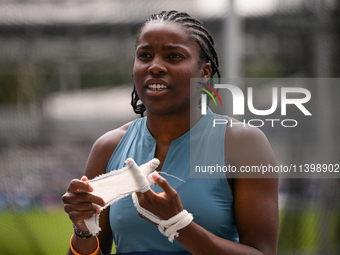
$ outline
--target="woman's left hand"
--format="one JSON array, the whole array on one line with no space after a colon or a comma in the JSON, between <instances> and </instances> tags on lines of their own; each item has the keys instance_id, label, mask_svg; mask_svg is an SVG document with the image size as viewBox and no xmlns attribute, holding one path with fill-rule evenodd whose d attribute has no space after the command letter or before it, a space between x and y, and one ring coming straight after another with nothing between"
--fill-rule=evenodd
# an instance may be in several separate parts
<instances>
[{"instance_id":1,"label":"woman's left hand","mask_svg":"<svg viewBox=\"0 0 340 255\"><path fill-rule=\"evenodd\" d=\"M144 193L136 192L139 202L140 206L148 210L159 217L166 220L174 216L183 210L183 207L179 196L175 189L172 188L166 180L166 179L161 176L157 173L153 173L152 177L157 185L164 191L160 193L156 193L151 189ZM145 218L141 214L140 217Z\"/></svg>"}]
</instances>

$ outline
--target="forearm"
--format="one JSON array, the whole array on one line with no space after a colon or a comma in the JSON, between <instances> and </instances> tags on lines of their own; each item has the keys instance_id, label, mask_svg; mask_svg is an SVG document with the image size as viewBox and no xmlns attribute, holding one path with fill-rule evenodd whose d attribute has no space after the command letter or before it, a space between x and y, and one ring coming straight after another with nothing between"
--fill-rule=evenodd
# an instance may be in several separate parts
<instances>
[{"instance_id":1,"label":"forearm","mask_svg":"<svg viewBox=\"0 0 340 255\"><path fill-rule=\"evenodd\" d=\"M211 233L195 223L191 222L188 226L179 231L179 237L175 239L180 243L180 244L194 255L213 254L222 254L229 255L227 254L238 255L261 255L265 254L253 247L238 243L233 242L219 237Z\"/></svg>"}]
</instances>

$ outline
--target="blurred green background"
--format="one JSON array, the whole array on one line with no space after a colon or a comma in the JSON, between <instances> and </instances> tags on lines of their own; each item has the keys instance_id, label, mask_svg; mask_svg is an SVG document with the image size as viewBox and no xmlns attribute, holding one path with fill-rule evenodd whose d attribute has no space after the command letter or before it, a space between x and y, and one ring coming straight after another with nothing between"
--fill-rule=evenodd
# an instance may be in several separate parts
<instances>
[{"instance_id":1,"label":"blurred green background","mask_svg":"<svg viewBox=\"0 0 340 255\"><path fill-rule=\"evenodd\" d=\"M0 233L0 254L8 255L21 254L34 254L38 255L49 254L65 254L69 246L69 239L73 232L73 228L65 212L60 208L56 208L52 211L31 210L26 212L10 211L4 212L0 214L0 226L2 230L7 230ZM327 254L325 253L320 253L321 243L324 228L322 216L317 210L308 209L296 211L281 210L279 248L279 254ZM331 213L327 222L329 231L328 235L329 243L328 254L338 254L339 250L338 247L340 231L339 229L340 219L340 210Z\"/></svg>"}]
</instances>

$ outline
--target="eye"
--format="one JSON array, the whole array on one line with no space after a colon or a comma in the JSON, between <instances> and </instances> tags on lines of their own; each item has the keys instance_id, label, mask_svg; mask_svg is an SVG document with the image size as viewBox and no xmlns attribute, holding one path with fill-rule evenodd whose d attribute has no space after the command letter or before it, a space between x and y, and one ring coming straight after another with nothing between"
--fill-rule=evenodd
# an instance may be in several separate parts
<instances>
[{"instance_id":1,"label":"eye","mask_svg":"<svg viewBox=\"0 0 340 255\"><path fill-rule=\"evenodd\" d=\"M180 54L176 53L171 53L169 56L169 58L174 58L172 59L179 58L184 58L184 56Z\"/></svg>"},{"instance_id":2,"label":"eye","mask_svg":"<svg viewBox=\"0 0 340 255\"><path fill-rule=\"evenodd\" d=\"M153 57L151 55L151 54L144 52L138 54L138 59L149 58Z\"/></svg>"}]
</instances>

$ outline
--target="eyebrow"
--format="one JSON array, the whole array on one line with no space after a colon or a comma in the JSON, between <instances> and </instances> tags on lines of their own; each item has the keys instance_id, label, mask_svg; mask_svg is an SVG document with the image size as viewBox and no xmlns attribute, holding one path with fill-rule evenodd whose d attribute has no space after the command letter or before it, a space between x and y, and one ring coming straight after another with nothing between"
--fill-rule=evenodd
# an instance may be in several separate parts
<instances>
[{"instance_id":1,"label":"eyebrow","mask_svg":"<svg viewBox=\"0 0 340 255\"><path fill-rule=\"evenodd\" d=\"M180 45L165 45L164 44L163 49L170 50L179 49L186 50L186 48ZM141 50L148 50L153 48L149 45L141 45L137 47L137 50L143 49Z\"/></svg>"},{"instance_id":2,"label":"eyebrow","mask_svg":"<svg viewBox=\"0 0 340 255\"><path fill-rule=\"evenodd\" d=\"M152 48L151 47L150 45L140 45L142 46L138 46L136 50L143 49L147 50Z\"/></svg>"},{"instance_id":3,"label":"eyebrow","mask_svg":"<svg viewBox=\"0 0 340 255\"><path fill-rule=\"evenodd\" d=\"M186 50L186 48L180 45L166 45L162 48L171 50L176 49L181 49Z\"/></svg>"}]
</instances>

